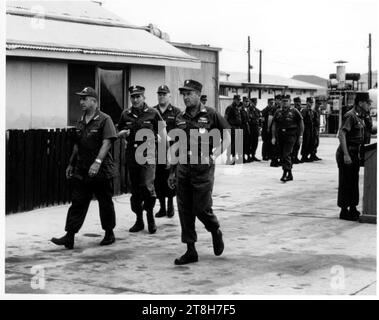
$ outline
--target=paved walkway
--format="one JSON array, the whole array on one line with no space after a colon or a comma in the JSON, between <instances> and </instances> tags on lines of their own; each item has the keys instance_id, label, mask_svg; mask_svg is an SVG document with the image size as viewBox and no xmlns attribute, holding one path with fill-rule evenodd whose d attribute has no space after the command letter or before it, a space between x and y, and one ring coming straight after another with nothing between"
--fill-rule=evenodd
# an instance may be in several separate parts
<instances>
[{"instance_id":1,"label":"paved walkway","mask_svg":"<svg viewBox=\"0 0 379 320\"><path fill-rule=\"evenodd\" d=\"M134 223L134 216L130 209L129 194L114 198L117 216L116 244L106 247L97 246L103 235L99 221L97 203L92 202L83 228L77 236L74 250L66 250L55 246L48 240L53 236L62 236L68 206L52 207L6 216L6 293L97 294L138 294L186 295L191 294L217 295L221 294L244 295L337 295L376 294L376 225L338 220L339 211L336 205L337 183L337 168L334 160L337 138L322 138L319 154L323 161L301 164L294 167L294 181L283 184L279 180L282 168L270 168L267 162L253 163L236 166L217 166L216 171L216 182L214 190L214 209L220 221L224 235L225 249L223 256L215 257L213 253L210 234L197 221L199 262L191 265L175 266L172 261L185 251L185 247L180 241L180 227L177 213L172 219L165 218L157 219L158 231L152 236L146 230L136 234L129 233L128 228ZM37 276L44 273L45 285Z\"/></svg>"}]
</instances>

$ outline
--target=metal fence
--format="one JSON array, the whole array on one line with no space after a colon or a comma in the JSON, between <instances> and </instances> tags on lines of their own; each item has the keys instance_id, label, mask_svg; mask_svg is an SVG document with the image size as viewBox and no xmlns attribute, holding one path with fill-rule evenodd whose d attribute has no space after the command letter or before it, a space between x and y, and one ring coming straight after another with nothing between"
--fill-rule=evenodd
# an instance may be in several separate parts
<instances>
[{"instance_id":1,"label":"metal fence","mask_svg":"<svg viewBox=\"0 0 379 320\"><path fill-rule=\"evenodd\" d=\"M6 213L12 213L32 210L32 209L68 203L71 197L71 190L70 181L65 178L65 171L69 161L73 145L73 139L74 129L73 128L63 129L8 130L6 136ZM114 178L114 194L117 195L127 191L125 149L124 141L117 140L114 144L111 151L117 168L119 173L118 177Z\"/></svg>"}]
</instances>

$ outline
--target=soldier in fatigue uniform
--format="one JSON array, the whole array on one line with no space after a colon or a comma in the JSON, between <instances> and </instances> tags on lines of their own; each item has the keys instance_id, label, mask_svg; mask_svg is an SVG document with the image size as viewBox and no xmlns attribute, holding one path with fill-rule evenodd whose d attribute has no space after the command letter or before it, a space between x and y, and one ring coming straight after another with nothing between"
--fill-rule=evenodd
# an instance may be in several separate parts
<instances>
[{"instance_id":1,"label":"soldier in fatigue uniform","mask_svg":"<svg viewBox=\"0 0 379 320\"><path fill-rule=\"evenodd\" d=\"M207 95L201 95L201 96L200 100L203 105L206 105L207 101Z\"/></svg>"},{"instance_id":2,"label":"soldier in fatigue uniform","mask_svg":"<svg viewBox=\"0 0 379 320\"><path fill-rule=\"evenodd\" d=\"M247 97L243 97L243 101L240 107L241 113L241 117L243 133L243 156L242 154L243 159L243 163L248 162L249 157L250 145L251 136L250 132L249 117L249 109L250 103L248 98Z\"/></svg>"},{"instance_id":3,"label":"soldier in fatigue uniform","mask_svg":"<svg viewBox=\"0 0 379 320\"><path fill-rule=\"evenodd\" d=\"M242 129L241 111L240 100L240 96L238 95L234 95L233 99L233 103L226 108L224 117L231 127L231 146L229 150L228 148L227 155L227 163L230 164L234 164L236 159L235 141L238 139L238 135L236 135L236 129ZM242 157L242 155L238 153L237 157ZM231 155L232 159L229 159Z\"/></svg>"},{"instance_id":4,"label":"soldier in fatigue uniform","mask_svg":"<svg viewBox=\"0 0 379 320\"><path fill-rule=\"evenodd\" d=\"M313 125L312 130L313 128L312 135L312 150L310 156L310 160L314 161L318 161L323 160L317 156L317 149L319 145L319 141L320 123L321 109L320 111L321 102L318 100L316 100L314 109L312 109L313 115Z\"/></svg>"},{"instance_id":5,"label":"soldier in fatigue uniform","mask_svg":"<svg viewBox=\"0 0 379 320\"><path fill-rule=\"evenodd\" d=\"M337 204L341 209L339 218L345 220L358 221L360 213L357 209L359 202L359 180L360 158L360 150L364 143L366 129L364 120L365 116L369 110L370 101L368 92L357 92L355 99L355 104L352 109L345 113L339 132L338 136L340 144L336 152L336 159L339 171L338 190L338 195Z\"/></svg>"},{"instance_id":6,"label":"soldier in fatigue uniform","mask_svg":"<svg viewBox=\"0 0 379 320\"><path fill-rule=\"evenodd\" d=\"M307 97L306 102L306 107L302 109L302 115L304 123L304 133L301 151L301 157L302 155L300 162L310 162L312 161L309 157L312 151L312 146L313 146L312 142L313 132L313 110L312 112L313 98L311 97Z\"/></svg>"},{"instance_id":7,"label":"soldier in fatigue uniform","mask_svg":"<svg viewBox=\"0 0 379 320\"><path fill-rule=\"evenodd\" d=\"M175 187L174 189L169 188L168 183L169 169L166 164L157 163L156 167L155 180L155 188L157 196L160 203L160 209L155 215L155 217L162 217L166 216L170 218L174 216L173 196L174 197L176 193ZM175 128L175 120L176 116L180 113L180 109L170 104L170 92L169 88L165 85L161 85L157 90L158 98L158 104L154 107L159 113L162 118L166 124L166 131L168 132ZM167 211L166 208L166 197L167 199ZM174 143L170 141L170 144Z\"/></svg>"},{"instance_id":8,"label":"soldier in fatigue uniform","mask_svg":"<svg viewBox=\"0 0 379 320\"><path fill-rule=\"evenodd\" d=\"M262 159L266 161L270 159L271 158L270 154L271 136L271 129L268 123L270 113L272 113L272 110L274 105L274 101L273 97L268 99L268 104L262 111L262 134L261 132L262 138Z\"/></svg>"},{"instance_id":9,"label":"soldier in fatigue uniform","mask_svg":"<svg viewBox=\"0 0 379 320\"><path fill-rule=\"evenodd\" d=\"M173 186L176 180L177 192L177 198L180 222L182 231L182 242L187 244L187 250L185 254L175 260L175 265L181 265L199 261L195 245L197 238L195 227L196 216L203 223L206 229L212 234L213 249L216 256L221 255L224 249L224 244L218 220L212 209L212 193L214 182L215 159L230 145L230 135L228 131L220 135L220 140L214 139L197 139L199 135L206 134L214 129L222 130L231 128L228 122L214 109L201 104L200 99L202 84L193 80L186 80L180 90L186 107L185 111L180 113L176 118L176 128L184 130L187 142L186 148L179 148L180 140L170 148L170 153L173 158L179 149L179 163L171 168L169 180L169 185ZM207 153L200 152L207 147L210 149ZM191 151L198 149L197 155ZM199 134L194 136L194 131Z\"/></svg>"},{"instance_id":10,"label":"soldier in fatigue uniform","mask_svg":"<svg viewBox=\"0 0 379 320\"><path fill-rule=\"evenodd\" d=\"M54 244L64 246L68 249L74 249L74 236L80 229L84 222L90 202L95 194L99 204L100 218L102 227L105 231L104 239L100 243L100 245L109 245L115 242L115 237L113 232L116 222L114 206L112 201L113 191L113 178L117 175L116 170L110 150L113 142L117 139L116 130L110 116L100 111L98 100L98 96L95 90L90 87L86 87L80 92L75 94L80 95L80 103L83 113L76 127L76 132L73 151L66 172L67 179L72 179L73 190L72 191L72 203L68 211L67 215L65 231L66 235L60 238L52 238L51 240Z\"/></svg>"},{"instance_id":11,"label":"soldier in fatigue uniform","mask_svg":"<svg viewBox=\"0 0 379 320\"><path fill-rule=\"evenodd\" d=\"M255 161L261 161L260 159L256 158L256 150L257 150L260 131L261 121L261 116L262 118L261 111L256 107L257 105L257 98L252 98L251 101L248 111L249 116L250 138L249 154L248 158L248 162Z\"/></svg>"},{"instance_id":12,"label":"soldier in fatigue uniform","mask_svg":"<svg viewBox=\"0 0 379 320\"><path fill-rule=\"evenodd\" d=\"M299 140L299 136L297 135L296 141L293 149L292 156L292 163L295 164L299 164L300 162L300 160L298 158L298 156L300 148L301 145ZM298 110L301 114L301 98L299 97L295 97L293 101L294 103L294 108Z\"/></svg>"},{"instance_id":13,"label":"soldier in fatigue uniform","mask_svg":"<svg viewBox=\"0 0 379 320\"><path fill-rule=\"evenodd\" d=\"M143 210L146 210L148 226L148 231L152 234L156 232L156 226L154 218L153 211L156 199L156 194L154 185L156 165L156 154L151 154L147 151L147 161L144 163L139 163L136 158L142 158L146 152L139 152L139 146L144 143L155 147L158 136L166 145L167 137L165 123L157 110L148 106L145 102L145 88L141 86L130 86L129 90L132 107L124 111L121 115L118 125L118 137L125 138L127 142L126 159L131 185L131 196L130 201L132 210L136 215L136 222L129 230L129 232L138 232L144 229L143 214ZM136 140L136 134L141 129L150 130L152 136L145 138L143 142ZM157 126L160 121L161 125Z\"/></svg>"},{"instance_id":14,"label":"soldier in fatigue uniform","mask_svg":"<svg viewBox=\"0 0 379 320\"><path fill-rule=\"evenodd\" d=\"M280 166L279 162L280 154L278 143L277 140L275 144L272 144L272 138L270 140L270 147L271 161L270 166L273 167L278 167ZM274 116L277 110L281 109L281 105L282 95L275 95L275 101L274 106L272 110L269 115L268 121L268 125L270 129L271 138L272 136L272 124Z\"/></svg>"},{"instance_id":15,"label":"soldier in fatigue uniform","mask_svg":"<svg viewBox=\"0 0 379 320\"><path fill-rule=\"evenodd\" d=\"M298 135L300 140L301 140L304 128L302 117L298 110L290 107L290 96L287 95L282 98L282 108L275 112L273 121L272 134L272 144L276 144L276 139L278 139L283 171L283 174L280 180L284 182L293 180L291 154Z\"/></svg>"}]
</instances>

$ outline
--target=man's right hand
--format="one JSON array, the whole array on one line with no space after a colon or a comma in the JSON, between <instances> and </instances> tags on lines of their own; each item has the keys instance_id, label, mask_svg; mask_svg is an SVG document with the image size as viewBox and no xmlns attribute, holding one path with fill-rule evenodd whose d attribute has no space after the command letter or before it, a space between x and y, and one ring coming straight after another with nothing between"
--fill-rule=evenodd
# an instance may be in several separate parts
<instances>
[{"instance_id":1,"label":"man's right hand","mask_svg":"<svg viewBox=\"0 0 379 320\"><path fill-rule=\"evenodd\" d=\"M274 145L276 144L276 138L272 138L271 142L273 146Z\"/></svg>"},{"instance_id":2,"label":"man's right hand","mask_svg":"<svg viewBox=\"0 0 379 320\"><path fill-rule=\"evenodd\" d=\"M66 177L67 179L71 179L73 175L73 167L72 165L68 165L68 167L66 169Z\"/></svg>"},{"instance_id":3,"label":"man's right hand","mask_svg":"<svg viewBox=\"0 0 379 320\"><path fill-rule=\"evenodd\" d=\"M348 165L352 164L352 161L350 155L344 155L344 162L347 166Z\"/></svg>"}]
</instances>

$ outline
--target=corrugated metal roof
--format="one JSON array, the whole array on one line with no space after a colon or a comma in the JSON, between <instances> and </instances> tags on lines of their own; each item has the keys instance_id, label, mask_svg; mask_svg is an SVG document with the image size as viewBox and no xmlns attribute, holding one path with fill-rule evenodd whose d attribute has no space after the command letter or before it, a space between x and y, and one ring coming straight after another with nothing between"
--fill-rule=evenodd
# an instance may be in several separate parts
<instances>
[{"instance_id":1,"label":"corrugated metal roof","mask_svg":"<svg viewBox=\"0 0 379 320\"><path fill-rule=\"evenodd\" d=\"M94 21L98 21L116 23L130 24L122 18L104 8L98 4L91 1L6 1L6 8L7 12L12 11L17 11L21 13L40 13L42 12L47 15L59 16L66 19L68 17L80 20L81 19L90 19Z\"/></svg>"},{"instance_id":2,"label":"corrugated metal roof","mask_svg":"<svg viewBox=\"0 0 379 320\"><path fill-rule=\"evenodd\" d=\"M273 75L262 74L262 84L274 86L285 86L289 88L298 89L308 89L319 90L324 89L323 87L300 81L292 79L279 76ZM228 72L224 74L229 74L229 80L226 82L237 83L247 83L247 74L240 72ZM253 80L258 79L258 75L252 75ZM259 84L258 81L252 81L249 83L255 84Z\"/></svg>"},{"instance_id":3,"label":"corrugated metal roof","mask_svg":"<svg viewBox=\"0 0 379 320\"><path fill-rule=\"evenodd\" d=\"M92 61L94 55L99 55L99 61L105 55L108 61L111 56L115 57L115 62L123 62L121 57L128 57L127 63L131 63L130 58L136 58L134 63L143 64L153 64L164 65L167 60L167 65L192 68L200 68L200 60L185 53L167 42L156 37L145 30L125 27L83 23L79 22L54 20L48 19L39 20L35 17L9 14L6 15L7 23L6 37L7 51L12 55L17 55L18 50L22 56L29 50L33 50L35 56L35 51L54 52L60 52L63 59L76 59L69 54L80 54L83 61L83 55L90 55Z\"/></svg>"}]
</instances>

